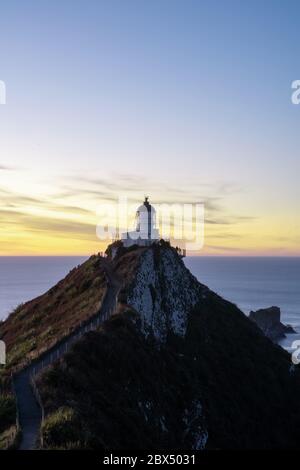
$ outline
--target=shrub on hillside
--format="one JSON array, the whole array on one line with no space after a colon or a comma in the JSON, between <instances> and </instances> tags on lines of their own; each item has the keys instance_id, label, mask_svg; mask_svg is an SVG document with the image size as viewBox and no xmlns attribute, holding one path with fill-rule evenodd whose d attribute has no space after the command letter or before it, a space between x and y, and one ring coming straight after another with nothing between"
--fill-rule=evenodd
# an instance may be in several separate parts
<instances>
[{"instance_id":1,"label":"shrub on hillside","mask_svg":"<svg viewBox=\"0 0 300 470\"><path fill-rule=\"evenodd\" d=\"M4 394L0 395L0 432L2 432L9 427L14 424L15 424L15 401L12 395L7 394Z\"/></svg>"},{"instance_id":2,"label":"shrub on hillside","mask_svg":"<svg viewBox=\"0 0 300 470\"><path fill-rule=\"evenodd\" d=\"M69 448L76 448L80 437L80 431L81 429L80 422L74 410L70 407L60 407L58 410L48 415L43 424L42 428L42 432L44 444L45 447L56 448L66 444L67 442Z\"/></svg>"}]
</instances>

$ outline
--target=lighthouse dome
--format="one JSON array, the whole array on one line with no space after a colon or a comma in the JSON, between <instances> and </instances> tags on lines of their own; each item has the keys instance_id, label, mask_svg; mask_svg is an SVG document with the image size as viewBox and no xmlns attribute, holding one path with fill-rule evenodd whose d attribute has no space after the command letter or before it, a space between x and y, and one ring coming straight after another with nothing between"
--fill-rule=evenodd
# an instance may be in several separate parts
<instances>
[{"instance_id":1,"label":"lighthouse dome","mask_svg":"<svg viewBox=\"0 0 300 470\"><path fill-rule=\"evenodd\" d=\"M154 207L149 203L149 198L147 197L145 197L144 203L140 205L137 209L137 214L140 213L147 211L153 213L155 213L156 212Z\"/></svg>"}]
</instances>

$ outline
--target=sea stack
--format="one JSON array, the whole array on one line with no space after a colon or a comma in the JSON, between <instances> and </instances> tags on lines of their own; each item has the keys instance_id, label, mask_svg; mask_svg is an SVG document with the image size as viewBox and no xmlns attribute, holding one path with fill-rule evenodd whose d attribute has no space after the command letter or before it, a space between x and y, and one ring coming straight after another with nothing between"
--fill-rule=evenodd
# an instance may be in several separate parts
<instances>
[{"instance_id":1,"label":"sea stack","mask_svg":"<svg viewBox=\"0 0 300 470\"><path fill-rule=\"evenodd\" d=\"M284 325L281 321L281 313L280 308L276 306L271 307L257 310L258 311L250 311L249 318L257 324L257 325L269 339L276 343L281 339L284 338L286 333L295 333L294 329L289 325Z\"/></svg>"}]
</instances>

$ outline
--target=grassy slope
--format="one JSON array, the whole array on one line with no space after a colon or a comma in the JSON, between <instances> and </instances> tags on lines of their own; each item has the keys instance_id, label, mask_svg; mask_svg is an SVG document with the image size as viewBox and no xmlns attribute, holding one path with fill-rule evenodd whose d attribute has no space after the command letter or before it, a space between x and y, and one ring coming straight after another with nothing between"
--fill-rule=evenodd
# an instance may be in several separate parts
<instances>
[{"instance_id":1,"label":"grassy slope","mask_svg":"<svg viewBox=\"0 0 300 470\"><path fill-rule=\"evenodd\" d=\"M74 269L61 281L47 292L39 297L20 306L12 312L6 321L0 323L0 338L6 342L7 348L7 366L0 368L0 448L5 446L14 434L15 416L15 407L14 400L11 394L10 373L21 368L29 361L37 357L44 351L50 347L74 329L79 323L95 313L100 307L106 288L106 283L103 270L101 266L101 257L93 256L80 266Z\"/></svg>"},{"instance_id":2,"label":"grassy slope","mask_svg":"<svg viewBox=\"0 0 300 470\"><path fill-rule=\"evenodd\" d=\"M191 313L186 339L171 336L166 345L157 350L150 340L144 340L131 318L135 318L132 312L115 317L102 326L99 332L90 333L61 362L40 377L40 387L45 405L49 414L44 426L45 445L50 447L135 448L189 448L193 439L193 430L186 434L182 416L199 398L203 405L209 436L208 447L213 448L274 448L297 447L300 439L300 384L299 369L291 374L289 370L291 364L289 355L262 335L258 328L250 321L232 304L210 292ZM130 259L129 274L137 261L132 252L125 263L119 260L119 266L125 266Z\"/></svg>"},{"instance_id":3,"label":"grassy slope","mask_svg":"<svg viewBox=\"0 0 300 470\"><path fill-rule=\"evenodd\" d=\"M15 423L16 423L16 416L15 401L12 395L7 393L0 394L0 450L11 446L14 441L16 437L17 431Z\"/></svg>"},{"instance_id":4,"label":"grassy slope","mask_svg":"<svg viewBox=\"0 0 300 470\"><path fill-rule=\"evenodd\" d=\"M7 368L20 367L30 360L38 356L75 328L79 323L93 314L99 309L105 290L106 283L103 270L101 266L101 259L97 256L92 256L89 260L71 271L65 278L44 294L18 307L0 326L0 336L7 344Z\"/></svg>"},{"instance_id":5,"label":"grassy slope","mask_svg":"<svg viewBox=\"0 0 300 470\"><path fill-rule=\"evenodd\" d=\"M212 448L297 447L300 439L299 423L300 419L300 385L299 372L289 374L290 358L281 348L275 346L233 305L210 292L191 314L186 340L170 337L167 344L159 350L153 344L151 339L145 341L135 324L137 320L134 313L129 311L111 319L96 332L87 334L61 362L43 374L39 383L48 416L43 429L46 446L57 447L156 448L190 447L194 433L193 429L184 434L183 412L199 399L203 405L209 436L208 446ZM104 292L104 280L97 256L92 258L74 271L47 293L19 308L0 328L0 336L4 334L9 346L9 363L11 367L37 354L40 349L51 344L65 334L66 330L93 313L98 307ZM123 292L126 297L126 287L132 281L142 249L128 251L116 261L118 274L126 280ZM3 394L0 401L0 432L14 423L13 402ZM28 346L27 339L36 341L34 348ZM54 333L46 333L50 325ZM40 319L35 325L35 314Z\"/></svg>"}]
</instances>

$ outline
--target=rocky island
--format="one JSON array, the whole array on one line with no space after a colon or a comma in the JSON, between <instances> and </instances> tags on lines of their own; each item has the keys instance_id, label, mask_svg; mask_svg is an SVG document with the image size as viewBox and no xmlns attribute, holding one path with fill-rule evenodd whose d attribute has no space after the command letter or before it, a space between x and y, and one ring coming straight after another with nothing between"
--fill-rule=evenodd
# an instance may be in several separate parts
<instances>
[{"instance_id":1,"label":"rocky island","mask_svg":"<svg viewBox=\"0 0 300 470\"><path fill-rule=\"evenodd\" d=\"M276 343L281 339L285 337L286 333L296 333L294 329L289 325L284 325L281 321L281 312L279 307L273 306L272 307L256 310L258 311L250 311L249 318L257 324L259 328L263 331L266 336Z\"/></svg>"}]
</instances>

